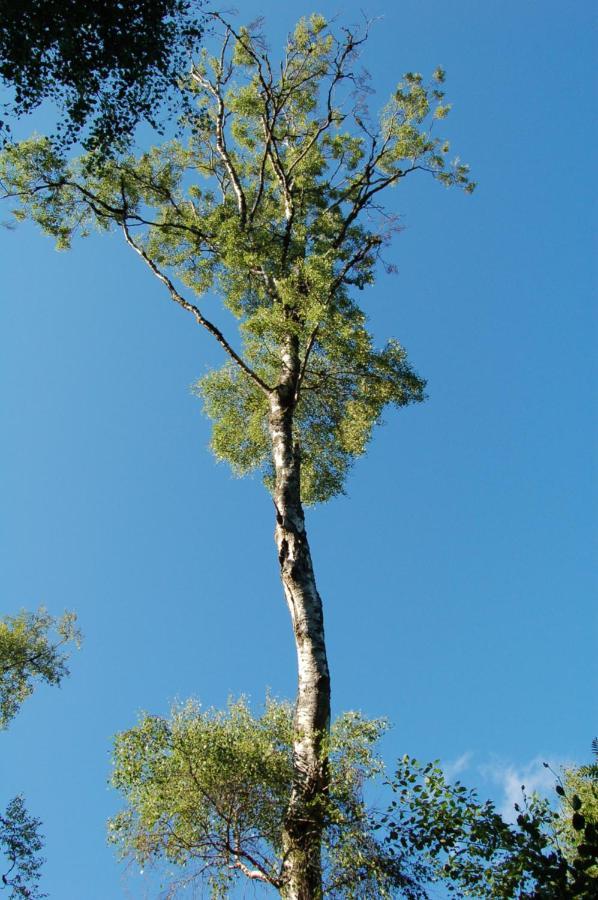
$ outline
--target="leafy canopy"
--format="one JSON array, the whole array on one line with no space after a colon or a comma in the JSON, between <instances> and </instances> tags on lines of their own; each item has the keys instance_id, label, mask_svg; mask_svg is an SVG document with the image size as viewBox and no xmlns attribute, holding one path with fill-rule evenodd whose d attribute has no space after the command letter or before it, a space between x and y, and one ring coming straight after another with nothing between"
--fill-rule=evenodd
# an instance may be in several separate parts
<instances>
[{"instance_id":1,"label":"leafy canopy","mask_svg":"<svg viewBox=\"0 0 598 900\"><path fill-rule=\"evenodd\" d=\"M52 617L42 607L36 612L21 611L17 616L7 616L0 620L0 729L5 729L16 714L24 700L33 692L35 681L40 681L57 686L68 673L67 656L63 649L69 643L80 644L80 634L76 627L76 617L74 613L66 613L60 618Z\"/></svg>"},{"instance_id":2,"label":"leafy canopy","mask_svg":"<svg viewBox=\"0 0 598 900\"><path fill-rule=\"evenodd\" d=\"M556 789L563 803L559 809L546 798L522 795L514 824L504 819L492 801L480 799L476 791L448 781L438 761L424 764L406 755L398 761L393 775L387 779L375 746L386 726L382 720L367 721L358 713L346 713L333 723L328 741L330 785L326 797L315 800L323 826L322 852L324 896L334 898L402 898L424 900L437 895L439 885L447 896L531 900L591 900L598 886L598 831L594 809L598 781L587 766L566 773L566 785L574 778L584 780L585 788L578 794L558 783ZM236 881L251 878L280 890L283 857L280 835L293 783L293 711L291 705L268 699L263 714L254 716L245 700L230 701L226 711L203 710L193 701L175 708L168 719L143 714L138 725L116 737L112 783L124 797L125 809L110 822L110 838L124 857L133 857L144 868L167 869L171 879L168 897L205 878L211 886L212 896L227 896ZM363 790L369 783L369 794L385 807L385 812L366 803Z\"/></svg>"},{"instance_id":3,"label":"leafy canopy","mask_svg":"<svg viewBox=\"0 0 598 900\"><path fill-rule=\"evenodd\" d=\"M580 868L598 884L598 737L592 742L593 762L582 766L565 768L556 790L560 799L560 806L558 824L558 834L569 864L574 868Z\"/></svg>"},{"instance_id":4,"label":"leafy canopy","mask_svg":"<svg viewBox=\"0 0 598 900\"><path fill-rule=\"evenodd\" d=\"M475 790L468 789L459 782L449 783L438 763L423 764L405 755L398 763L394 777L388 783L395 797L379 822L385 833L385 848L412 866L416 879L424 890L413 897L428 897L428 886L441 883L450 896L510 900L515 897L525 900L590 900L598 894L598 831L594 804L557 784L556 791L563 801L559 810L546 798L526 795L522 785L522 802L515 805L516 823L505 821L491 801L481 801ZM587 776L586 788L592 788L596 798L598 781Z\"/></svg>"},{"instance_id":5,"label":"leafy canopy","mask_svg":"<svg viewBox=\"0 0 598 900\"><path fill-rule=\"evenodd\" d=\"M0 82L5 86L7 99L0 105L0 139L9 137L11 119L30 113L45 101L52 101L60 110L56 138L59 146L67 146L82 136L84 145L101 158L114 153L130 140L137 124L144 121L159 129L159 113L169 106L171 114L185 102L177 77L188 64L189 54L202 37L201 0L121 0L114 2L91 0L0 0Z\"/></svg>"},{"instance_id":6,"label":"leafy canopy","mask_svg":"<svg viewBox=\"0 0 598 900\"><path fill-rule=\"evenodd\" d=\"M253 716L245 700L230 702L226 711L203 710L194 702L174 709L170 720L144 715L137 727L116 736L112 784L122 793L128 806L110 822L110 837L124 856L132 855L143 867L163 862L180 873L171 886L172 897L178 889L204 878L210 882L213 896L227 896L235 881L246 876L278 889L282 886L283 851L281 845L282 828L293 781L293 711L291 705L268 700L262 716ZM317 799L324 824L322 852L326 897L375 898L390 896L390 888L402 882L402 875L369 828L361 791L363 782L381 769L373 747L385 725L379 721L370 722L351 712L340 718L333 726L329 741L330 786L326 797Z\"/></svg>"},{"instance_id":7,"label":"leafy canopy","mask_svg":"<svg viewBox=\"0 0 598 900\"><path fill-rule=\"evenodd\" d=\"M434 127L450 110L444 99L444 71L437 69L428 85L419 73L407 73L377 118L367 111L368 82L357 70L358 55L368 33L345 29L337 36L321 15L300 20L279 63L270 56L259 29L235 29L216 15L212 18L223 39L217 56L204 51L188 77L195 105L182 120L187 139L172 140L141 155L118 158L91 172L88 158L68 165L43 137L7 148L0 160L0 175L5 195L18 199L17 217L29 216L66 248L75 233L86 234L90 227L123 229L125 238L168 289L171 297L217 338L229 356L225 365L198 381L197 390L214 425L212 447L218 459L226 460L237 475L260 470L268 483L271 476L267 397L284 376L283 349L291 344L297 349L300 371L294 399L294 438L301 449L303 501L323 501L343 491L349 467L365 450L373 428L388 405L401 406L423 399L424 383L409 365L403 347L394 339L377 348L356 295L373 282L386 244L399 226L379 203L379 193L421 170L445 185L473 190L467 167L458 160L449 161L449 143L435 135ZM175 283L182 284L197 297L217 295L239 323L241 350L237 350L191 301L182 297Z\"/></svg>"},{"instance_id":8,"label":"leafy canopy","mask_svg":"<svg viewBox=\"0 0 598 900\"><path fill-rule=\"evenodd\" d=\"M58 685L69 672L66 664L67 656L63 649L68 643L81 641L74 613L65 613L61 618L53 618L41 607L36 613L22 611L17 616L5 616L0 622L0 730L6 729L24 701L33 691L36 680ZM40 899L48 896L39 889L40 871L44 861L39 855L43 845L40 829L41 822L28 814L22 796L17 796L9 802L4 812L0 814L0 855L5 858L1 876L2 888L7 889L10 900L21 898Z\"/></svg>"}]
</instances>

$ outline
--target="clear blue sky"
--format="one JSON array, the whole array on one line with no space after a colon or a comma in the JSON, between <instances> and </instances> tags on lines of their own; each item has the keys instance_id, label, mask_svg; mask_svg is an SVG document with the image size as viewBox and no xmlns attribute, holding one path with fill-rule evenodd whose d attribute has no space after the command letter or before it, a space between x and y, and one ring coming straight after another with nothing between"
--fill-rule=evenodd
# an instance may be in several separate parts
<instances>
[{"instance_id":1,"label":"clear blue sky","mask_svg":"<svg viewBox=\"0 0 598 900\"><path fill-rule=\"evenodd\" d=\"M381 16L364 55L381 105L404 70L448 69L447 91L454 107L444 129L480 183L472 198L417 179L388 198L405 225L390 254L400 274L381 277L363 298L379 338L394 334L404 343L417 370L428 379L428 403L391 415L349 481L349 495L309 513L308 524L325 609L335 712L355 708L395 723L384 754L461 760L462 776L500 799L510 773L538 772L537 759L584 760L596 731L596 587L591 564L596 493L592 471L595 326L590 305L593 278L590 218L593 188L592 4L533 0L371 3L366 11ZM40 689L2 739L2 803L19 791L45 824L45 888L58 900L152 897L141 878L118 867L105 843L105 821L119 800L107 787L112 734L134 724L140 709L166 714L172 700L192 696L221 707L229 694L247 693L258 705L268 687L282 698L294 695L295 663L291 631L278 580L271 503L259 480L237 481L206 450L210 430L189 387L220 355L187 315L169 303L161 287L119 239L94 236L61 254L29 225L0 232L2 299L0 306L0 584L4 612L43 604L55 613L76 609L86 640L62 689ZM311 4L243 3L241 19L265 15L273 48ZM355 21L363 4L319 3L321 12Z\"/></svg>"}]
</instances>

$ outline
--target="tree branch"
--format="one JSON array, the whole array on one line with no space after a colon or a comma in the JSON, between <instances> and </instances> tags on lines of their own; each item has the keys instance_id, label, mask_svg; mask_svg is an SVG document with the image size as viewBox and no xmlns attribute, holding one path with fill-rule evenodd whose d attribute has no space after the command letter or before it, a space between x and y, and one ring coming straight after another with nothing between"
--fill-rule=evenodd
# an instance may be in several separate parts
<instances>
[{"instance_id":1,"label":"tree branch","mask_svg":"<svg viewBox=\"0 0 598 900\"><path fill-rule=\"evenodd\" d=\"M233 869L238 869L243 872L244 875L250 879L256 879L271 884L276 887L279 886L278 881L274 881L268 876L258 870L252 870L238 859L235 863L229 864L228 868ZM230 851L233 853L236 851L232 850Z\"/></svg>"},{"instance_id":2,"label":"tree branch","mask_svg":"<svg viewBox=\"0 0 598 900\"><path fill-rule=\"evenodd\" d=\"M122 227L126 242L144 261L154 274L167 288L173 300L184 309L192 313L199 325L205 328L217 341L223 348L228 355L243 371L249 377L257 384L264 393L270 394L272 389L252 370L230 345L220 330L212 323L204 317L198 307L188 301L177 291L172 282L158 267L142 248L134 242L127 227L126 220L123 218Z\"/></svg>"},{"instance_id":3,"label":"tree branch","mask_svg":"<svg viewBox=\"0 0 598 900\"><path fill-rule=\"evenodd\" d=\"M241 225L245 226L247 215L247 206L245 194L235 166L227 148L224 127L225 116L224 103L221 90L221 76L224 65L224 58L232 30L227 26L227 32L223 43L220 64L220 71L215 85L209 79L201 75L196 68L192 69L191 76L203 89L208 91L215 99L217 108L216 117L216 148L229 176L237 201Z\"/></svg>"},{"instance_id":4,"label":"tree branch","mask_svg":"<svg viewBox=\"0 0 598 900\"><path fill-rule=\"evenodd\" d=\"M378 235L373 235L366 239L364 243L360 248L344 265L330 287L329 294L330 299L334 293L344 280L348 274L357 264L365 259L370 251L375 247L380 245L382 241Z\"/></svg>"}]
</instances>

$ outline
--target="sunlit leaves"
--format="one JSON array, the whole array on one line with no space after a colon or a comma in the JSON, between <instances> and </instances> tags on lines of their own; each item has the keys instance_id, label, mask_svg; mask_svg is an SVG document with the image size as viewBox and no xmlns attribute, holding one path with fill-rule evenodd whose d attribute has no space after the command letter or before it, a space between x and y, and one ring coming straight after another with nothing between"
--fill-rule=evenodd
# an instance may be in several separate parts
<instances>
[{"instance_id":1,"label":"sunlit leaves","mask_svg":"<svg viewBox=\"0 0 598 900\"><path fill-rule=\"evenodd\" d=\"M292 740L291 716L288 707L269 702L261 718L253 718L245 702L230 703L227 712L203 711L196 704L190 703L175 709L169 721L145 715L137 727L116 738L113 783L123 794L129 804L128 811L111 821L110 837L125 853L133 852L142 863L157 855L179 864L200 854L211 866L226 866L239 848L246 854L251 850L264 860L267 846L277 852L285 800L292 778L292 762L289 748Z\"/></svg>"},{"instance_id":2,"label":"sunlit leaves","mask_svg":"<svg viewBox=\"0 0 598 900\"><path fill-rule=\"evenodd\" d=\"M41 608L35 613L24 611L14 616L5 616L0 622L0 729L6 728L24 701L33 691L35 683L39 681L56 685L68 674L66 648L69 644L80 645L80 634L76 626L76 615L69 612L58 618L53 617Z\"/></svg>"},{"instance_id":3,"label":"sunlit leaves","mask_svg":"<svg viewBox=\"0 0 598 900\"><path fill-rule=\"evenodd\" d=\"M596 895L598 837L595 825L595 798L568 791L585 779L586 788L596 788L581 766L566 775L566 807L559 813L546 798L521 796L516 824L505 820L491 801L480 799L476 791L448 780L438 762L423 763L407 755L399 759L385 795L377 779L385 774L376 746L387 724L350 711L335 721L324 746L329 758L330 785L326 798L319 798L324 825L322 846L325 896L337 898L366 898L403 897L409 900L424 900L440 891L448 896L511 900L514 896L555 900L589 900ZM229 703L227 711L203 710L194 702L175 708L169 720L143 715L138 726L116 737L113 781L127 805L111 824L111 838L125 855L158 865L165 860L186 867L191 879L219 868L229 889L238 873L233 864L244 853L259 863L275 887L281 864L280 831L292 782L292 708L287 704L268 700L263 714L256 717L244 700ZM572 844L560 822L582 815L585 823ZM385 812L367 806L362 792L366 783L377 784L376 796Z\"/></svg>"},{"instance_id":4,"label":"sunlit leaves","mask_svg":"<svg viewBox=\"0 0 598 900\"><path fill-rule=\"evenodd\" d=\"M270 460L270 443L267 428L268 404L262 392L231 362L218 370L207 373L196 385L196 389L204 404L204 411L213 421L211 447L217 459L228 462L236 475L244 475L256 469L266 469Z\"/></svg>"},{"instance_id":5,"label":"sunlit leaves","mask_svg":"<svg viewBox=\"0 0 598 900\"><path fill-rule=\"evenodd\" d=\"M451 107L444 99L444 70L436 69L429 84L420 73L407 72L374 126L367 110L368 88L356 66L358 53L368 33L347 29L338 36L321 15L303 18L290 36L280 62L268 53L259 24L236 30L215 13L214 24L225 31L222 55L202 54L191 74L197 109L187 111L182 124L184 138L91 169L87 159L67 165L43 138L8 148L0 159L0 177L6 193L18 203L16 215L31 217L63 247L93 225L103 229L127 225L137 243L155 264L198 296L213 292L239 321L243 358L264 383L273 387L284 377L280 352L289 336L297 339L299 350L294 440L301 444L303 500L319 502L342 492L353 461L364 453L373 430L388 405L403 406L423 398L423 383L413 372L400 345L392 340L380 349L374 345L363 311L349 295L374 283L384 246L397 229L396 220L381 211L380 192L423 170L445 185L474 190L466 164L448 158L449 144L432 130L434 119L443 119ZM259 470L269 479L268 404L245 373L228 365L203 377L198 390L214 423L212 446L218 458L227 460L237 474Z\"/></svg>"},{"instance_id":6,"label":"sunlit leaves","mask_svg":"<svg viewBox=\"0 0 598 900\"><path fill-rule=\"evenodd\" d=\"M281 873L283 854L280 837L293 781L293 715L291 705L268 700L261 716L253 715L246 701L230 702L226 711L204 710L194 702L175 708L168 720L144 714L137 726L117 736L115 743L113 782L127 804L124 810L110 821L109 835L124 856L134 856L142 865L167 863L195 872L198 879L218 873L225 888L230 889L241 871L234 864L241 862L276 887ZM380 772L381 764L375 746L386 725L381 721L367 721L357 713L347 713L334 723L325 744L329 755L330 783L326 796L316 799L324 822L323 861L326 896L341 898L387 898L400 873L374 834L361 793L365 781Z\"/></svg>"},{"instance_id":7,"label":"sunlit leaves","mask_svg":"<svg viewBox=\"0 0 598 900\"><path fill-rule=\"evenodd\" d=\"M564 769L562 784L558 784L556 789L560 798L560 805L557 826L559 839L569 862L581 869L598 884L598 766L594 760L593 764ZM593 747L594 756L598 758L598 748L595 741Z\"/></svg>"},{"instance_id":8,"label":"sunlit leaves","mask_svg":"<svg viewBox=\"0 0 598 900\"><path fill-rule=\"evenodd\" d=\"M402 406L422 400L424 384L409 366L404 349L394 340L380 351L372 347L371 339L359 310L346 300L342 309L329 313L314 339L295 415L295 431L302 453L302 496L305 503L322 502L343 491L347 474L354 460L365 452L374 425L380 421L383 409L389 405ZM221 370L207 374L198 382L197 389L204 402L205 412L214 420L212 446L217 458L228 461L237 475L260 469L270 481L271 472L267 400L247 377L231 364L226 364ZM276 354L268 348L268 337L261 334L262 342L251 341L248 357L257 371L266 379L275 377L278 362Z\"/></svg>"}]
</instances>

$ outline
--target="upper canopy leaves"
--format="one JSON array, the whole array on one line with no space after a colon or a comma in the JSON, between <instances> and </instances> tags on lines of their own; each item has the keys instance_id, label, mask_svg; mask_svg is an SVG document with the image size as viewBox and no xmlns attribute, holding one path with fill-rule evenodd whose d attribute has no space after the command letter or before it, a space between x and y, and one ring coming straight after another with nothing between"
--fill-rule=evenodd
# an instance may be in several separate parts
<instances>
[{"instance_id":1,"label":"upper canopy leaves","mask_svg":"<svg viewBox=\"0 0 598 900\"><path fill-rule=\"evenodd\" d=\"M295 432L302 451L302 488L305 501L323 500L341 491L351 461L362 453L386 404L402 405L422 399L423 383L410 368L400 345L393 340L380 350L374 347L363 312L348 292L372 284L383 247L398 226L378 204L378 194L416 171L425 171L443 183L473 190L466 165L447 162L448 144L432 134L433 120L447 115L440 69L427 86L419 74L408 73L375 123L366 108L367 84L355 68L358 51L368 35L346 29L337 37L320 15L301 20L288 42L280 67L273 64L258 30L238 30L214 16L223 33L220 53L212 58L206 51L188 76L198 104L184 119L188 140L168 142L141 155L107 162L99 171L90 171L88 159L66 164L43 138L8 148L0 161L0 175L7 195L19 197L18 215L29 215L66 247L75 232L117 225L178 302L193 313L200 324L217 333L193 304L183 300L171 279L176 278L198 295L214 290L241 323L242 359L218 331L231 360L218 372L209 373L198 385L214 425L213 449L239 472L268 467L267 394L285 375L280 349L291 339L298 349L294 404Z\"/></svg>"}]
</instances>

